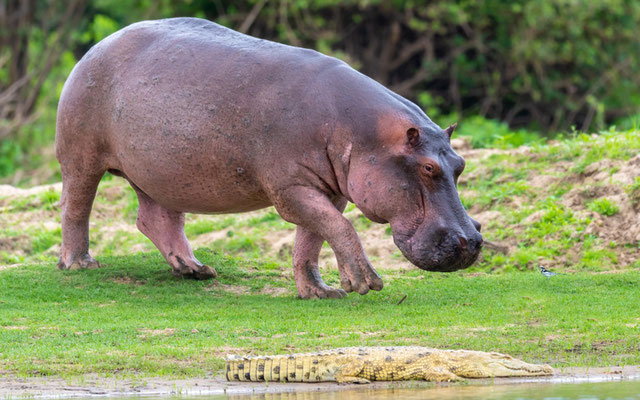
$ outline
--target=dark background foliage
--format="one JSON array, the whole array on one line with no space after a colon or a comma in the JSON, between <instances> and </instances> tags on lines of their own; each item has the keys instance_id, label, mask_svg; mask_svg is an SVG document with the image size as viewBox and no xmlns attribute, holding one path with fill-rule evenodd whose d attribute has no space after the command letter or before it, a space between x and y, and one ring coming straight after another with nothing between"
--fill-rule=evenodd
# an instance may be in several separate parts
<instances>
[{"instance_id":1,"label":"dark background foliage","mask_svg":"<svg viewBox=\"0 0 640 400\"><path fill-rule=\"evenodd\" d=\"M182 16L206 18L252 35L298 46L308 47L343 59L359 70L420 105L434 120L440 118L446 123L471 118L476 123L467 123L467 129L494 131L485 137L500 135L497 131L522 128L545 135L568 130L598 131L612 124L630 125L640 111L640 4L634 0L489 0L431 1L409 0L122 0L3 0L0 6L0 137L12 135L13 140L0 144L0 172L8 170L3 161L19 162L24 152L24 142L45 144L51 141L57 97L64 79L76 61L94 44L116 30L138 20ZM478 138L477 144L492 144ZM39 127L31 122L40 118Z\"/></svg>"},{"instance_id":2,"label":"dark background foliage","mask_svg":"<svg viewBox=\"0 0 640 400\"><path fill-rule=\"evenodd\" d=\"M629 0L574 1L570 0L518 1L495 0L477 1L420 1L412 0L378 1L346 0L215 1L196 0L192 1L167 1L153 7L152 2L132 1L125 7L117 1L95 2L88 12L88 16L105 15L121 26L140 19L187 15L201 16L259 37L312 48L341 57L363 72L402 95L420 103L424 107L436 106L440 111L480 115L505 121L512 126L530 126L552 131L567 129L572 125L583 130L613 122L616 118L637 112L640 98L640 2Z\"/></svg>"}]
</instances>

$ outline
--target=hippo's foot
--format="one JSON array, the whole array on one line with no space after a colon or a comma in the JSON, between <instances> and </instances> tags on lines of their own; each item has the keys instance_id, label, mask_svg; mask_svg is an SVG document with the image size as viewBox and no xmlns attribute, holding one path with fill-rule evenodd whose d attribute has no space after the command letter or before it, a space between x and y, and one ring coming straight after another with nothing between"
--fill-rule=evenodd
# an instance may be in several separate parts
<instances>
[{"instance_id":1,"label":"hippo's foot","mask_svg":"<svg viewBox=\"0 0 640 400\"><path fill-rule=\"evenodd\" d=\"M347 293L341 289L334 288L323 283L322 281L315 285L309 285L303 288L298 290L300 298L305 299L320 298L318 299L333 298L338 299L346 297Z\"/></svg>"},{"instance_id":2,"label":"hippo's foot","mask_svg":"<svg viewBox=\"0 0 640 400\"><path fill-rule=\"evenodd\" d=\"M184 224L185 218L184 213L167 209L148 196L134 184L130 182L138 196L139 204L138 217L136 223L141 232L155 244L172 268L173 276L203 280L214 278L218 275L214 269L201 263L194 257L193 252L184 232Z\"/></svg>"},{"instance_id":3,"label":"hippo's foot","mask_svg":"<svg viewBox=\"0 0 640 400\"><path fill-rule=\"evenodd\" d=\"M304 267L304 273L298 274L294 274L297 289L300 298L304 299L321 298L319 299L332 298L342 298L347 296L347 294L344 290L333 288L325 284L325 283L320 276L318 266L307 263Z\"/></svg>"},{"instance_id":4,"label":"hippo's foot","mask_svg":"<svg viewBox=\"0 0 640 400\"><path fill-rule=\"evenodd\" d=\"M58 269L63 270L73 270L92 269L96 269L100 267L99 261L97 261L87 253L83 255L76 257L70 262L65 262L61 256L57 265Z\"/></svg>"},{"instance_id":5,"label":"hippo's foot","mask_svg":"<svg viewBox=\"0 0 640 400\"><path fill-rule=\"evenodd\" d=\"M371 290L380 291L384 286L382 279L368 261L363 253L364 258L362 260L350 262L339 262L339 268L342 288L347 292L351 292L354 291L362 295L366 294Z\"/></svg>"},{"instance_id":6,"label":"hippo's foot","mask_svg":"<svg viewBox=\"0 0 640 400\"><path fill-rule=\"evenodd\" d=\"M173 275L177 277L188 278L199 280L205 280L217 277L217 273L214 268L208 266L201 263L196 259L192 257L183 257L169 253L168 257L172 270Z\"/></svg>"}]
</instances>

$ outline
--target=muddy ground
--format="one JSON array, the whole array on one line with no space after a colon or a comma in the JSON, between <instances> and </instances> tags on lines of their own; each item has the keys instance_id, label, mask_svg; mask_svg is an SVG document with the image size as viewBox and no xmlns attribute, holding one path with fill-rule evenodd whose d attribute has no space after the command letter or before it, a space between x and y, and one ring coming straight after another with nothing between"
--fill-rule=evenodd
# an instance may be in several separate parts
<instances>
[{"instance_id":1,"label":"muddy ground","mask_svg":"<svg viewBox=\"0 0 640 400\"><path fill-rule=\"evenodd\" d=\"M631 187L640 185L640 154L628 159L601 159L576 172L576 161L562 160L549 163L542 171L531 171L526 181L528 195L534 193L537 199L543 199L565 188L555 201L573 212L575 221L590 220L585 231L570 233L578 245L556 254L540 257L539 261L548 267L570 271L574 265L580 265L585 254L580 246L587 237L595 238L593 250L611 253L610 258L616 260L591 269L599 271L624 269L638 261L640 253L640 190L632 193ZM479 194L474 184L489 178L495 169L505 171L518 166L506 161L496 165L485 161L494 156L524 157L532 163L546 153L524 146L512 150L472 149L463 139L456 139L451 143L471 167L460 177L459 188L462 197L469 199L469 213L485 227L486 251L504 253L508 257L516 253L527 230L545 217L545 210L536 210L532 200L525 195L507 195L488 204L477 201ZM12 236L0 237L0 269L18 261L3 260L2 254L10 254L23 262L56 260L60 245L59 240L51 240L51 247L39 252L34 251L33 236L46 235L59 238L60 214L58 203L45 204L36 196L51 192L59 195L62 184L58 183L25 189L0 184L0 225L13 230ZM123 179L116 179L101 184L91 217L91 253L98 259L103 254L118 255L155 250L151 242L141 235L135 225L136 197ZM292 224L251 224L251 220L263 218L273 210L269 209L229 216L187 215L187 226L205 222L216 223L217 228L187 233L193 248L210 247L216 243L226 252L232 251L228 243L234 239L243 238L260 248L260 255L289 265L295 230ZM391 269L412 269L411 265L401 254L394 243L387 225L372 224L353 206L345 214L355 225L367 254L376 266ZM587 206L596 199L606 199L619 207L614 215L606 216L591 209ZM321 268L336 268L334 255L326 245L321 252ZM519 183L510 173L503 173L492 184ZM513 219L513 212L520 209L532 210L520 219ZM519 268L535 269L535 263L520 263ZM223 218L234 218L233 223L219 227ZM560 240L566 232L559 232L547 239ZM597 139L588 146L602 145Z\"/></svg>"},{"instance_id":2,"label":"muddy ground","mask_svg":"<svg viewBox=\"0 0 640 400\"><path fill-rule=\"evenodd\" d=\"M191 378L178 380L172 379L135 377L129 378L99 377L92 374L68 379L39 377L35 378L23 378L8 376L0 377L0 398L22 398L45 397L50 398L104 396L161 396L192 395L281 393L380 389L397 388L442 388L461 385L456 383L402 382L374 382L368 385L342 385L330 382L309 384L305 383L267 383L229 382L220 377ZM626 380L640 380L640 366L626 366L624 367L589 368L569 368L557 371L555 376L526 378L504 378L469 380L461 384L480 388L491 385L600 382Z\"/></svg>"}]
</instances>

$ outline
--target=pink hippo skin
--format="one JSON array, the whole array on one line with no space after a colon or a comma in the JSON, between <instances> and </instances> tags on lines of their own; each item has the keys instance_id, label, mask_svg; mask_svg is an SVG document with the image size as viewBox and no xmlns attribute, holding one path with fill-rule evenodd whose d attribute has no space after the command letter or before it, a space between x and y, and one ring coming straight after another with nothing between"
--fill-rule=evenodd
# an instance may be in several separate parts
<instances>
[{"instance_id":1,"label":"pink hippo skin","mask_svg":"<svg viewBox=\"0 0 640 400\"><path fill-rule=\"evenodd\" d=\"M176 276L205 279L217 276L214 269L197 261L184 233L184 213L239 213L274 206L282 218L297 225L293 258L294 278L301 298L338 298L353 290L361 294L382 289L384 283L371 265L352 225L341 213L350 200L372 221L391 224L394 241L408 260L420 268L435 271L452 271L470 266L478 256L482 242L479 224L468 216L459 199L455 185L465 161L451 149L449 142L453 127L442 130L415 105L334 58L309 50L253 38L201 19L181 18L135 23L98 43L79 61L66 82L59 103L55 150L62 170L62 241L59 269L98 268L99 264L88 254L88 220L98 184L105 171L126 178L139 196L137 226L162 252ZM330 244L337 258L342 290L327 286L320 277L317 258L324 240Z\"/></svg>"}]
</instances>

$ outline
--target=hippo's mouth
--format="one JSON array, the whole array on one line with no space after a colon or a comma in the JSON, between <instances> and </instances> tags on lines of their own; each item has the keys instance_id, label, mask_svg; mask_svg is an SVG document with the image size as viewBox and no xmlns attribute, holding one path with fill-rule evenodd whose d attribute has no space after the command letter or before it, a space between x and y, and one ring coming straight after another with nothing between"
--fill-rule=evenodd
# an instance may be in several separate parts
<instances>
[{"instance_id":1,"label":"hippo's mouth","mask_svg":"<svg viewBox=\"0 0 640 400\"><path fill-rule=\"evenodd\" d=\"M466 268L472 265L477 259L480 253L481 245L475 246L472 248L461 248L460 244L451 240L442 242L435 245L422 245L415 240L415 236L408 237L399 235L394 241L403 254L411 263L424 270L442 272L450 272Z\"/></svg>"}]
</instances>

